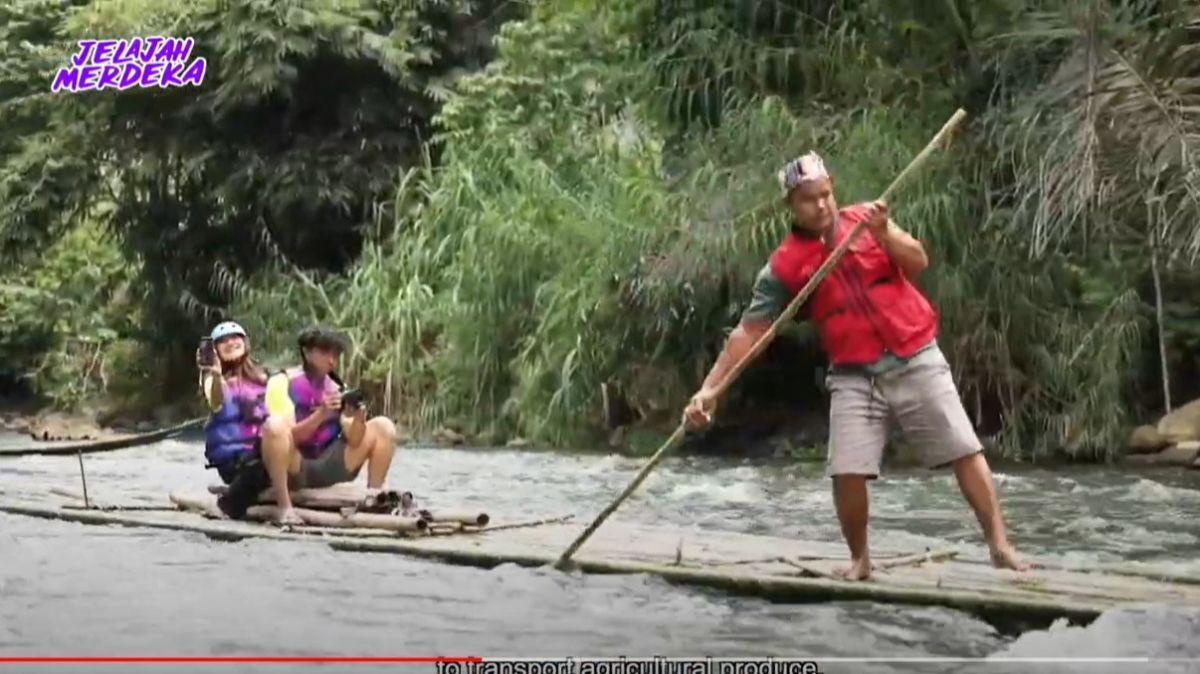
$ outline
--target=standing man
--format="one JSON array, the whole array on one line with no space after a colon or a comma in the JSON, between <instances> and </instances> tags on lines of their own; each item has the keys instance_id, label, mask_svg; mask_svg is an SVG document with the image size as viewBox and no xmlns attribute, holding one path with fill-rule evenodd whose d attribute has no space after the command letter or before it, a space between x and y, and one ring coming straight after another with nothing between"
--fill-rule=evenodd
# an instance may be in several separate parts
<instances>
[{"instance_id":1,"label":"standing man","mask_svg":"<svg viewBox=\"0 0 1200 674\"><path fill-rule=\"evenodd\" d=\"M837 246L863 220L868 230L859 236L802 308L803 315L815 322L831 366L827 382L831 395L830 429L826 474L832 478L835 507L852 560L842 572L850 581L868 579L872 569L868 547L868 480L877 478L890 424L896 421L909 440L919 447L927 468L952 466L960 488L982 526L994 566L1022 570L1027 568L1008 541L991 474L979 441L962 404L948 364L937 344L937 314L911 281L929 265L922 244L891 221L883 202L857 204L838 210L831 179L819 155L811 152L788 163L778 174L784 197L792 212L793 228L757 276L751 302L703 384L685 409L684 418L694 428L710 423L716 404L716 389L734 365L744 357Z\"/></svg>"}]
</instances>

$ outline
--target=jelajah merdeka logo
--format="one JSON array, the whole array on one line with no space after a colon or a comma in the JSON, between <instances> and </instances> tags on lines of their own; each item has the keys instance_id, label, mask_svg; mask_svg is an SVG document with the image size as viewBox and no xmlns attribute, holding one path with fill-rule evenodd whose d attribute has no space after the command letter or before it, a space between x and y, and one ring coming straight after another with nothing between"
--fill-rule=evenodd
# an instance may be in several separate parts
<instances>
[{"instance_id":1,"label":"jelajah merdeka logo","mask_svg":"<svg viewBox=\"0 0 1200 674\"><path fill-rule=\"evenodd\" d=\"M99 39L79 40L79 51L71 56L69 64L59 69L52 83L52 92L67 91L74 92L109 89L124 90L134 86L145 88L151 87L198 86L202 84L207 62L202 56L189 61L194 45L194 38L153 37L126 39Z\"/></svg>"}]
</instances>

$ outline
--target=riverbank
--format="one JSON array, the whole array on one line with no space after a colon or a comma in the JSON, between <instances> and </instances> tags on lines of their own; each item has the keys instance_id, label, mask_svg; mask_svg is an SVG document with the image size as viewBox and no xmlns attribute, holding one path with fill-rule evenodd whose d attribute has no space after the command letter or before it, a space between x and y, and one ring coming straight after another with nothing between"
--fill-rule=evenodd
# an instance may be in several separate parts
<instances>
[{"instance_id":1,"label":"riverbank","mask_svg":"<svg viewBox=\"0 0 1200 674\"><path fill-rule=\"evenodd\" d=\"M165 404L150 404L143 401L128 402L110 398L96 398L72 411L65 411L32 397L14 398L0 397L0 429L26 436L35 441L76 441L104 439L117 434L150 432L207 414L200 400L184 399ZM825 436L827 432L827 410L821 408L798 414L782 415L778 409L722 419L710 430L702 434L689 434L680 447L680 452L715 456L736 455L754 458L790 458L797 459L823 457ZM396 415L386 415L397 425L398 444L445 447L501 447L534 451L548 451L556 448L540 445L522 437L500 438L486 433L472 434L450 424L428 429L411 429ZM646 456L656 451L674 430L667 423L631 422L626 421L590 445L572 446L573 450L587 452L611 452L632 456Z\"/></svg>"},{"instance_id":2,"label":"riverbank","mask_svg":"<svg viewBox=\"0 0 1200 674\"><path fill-rule=\"evenodd\" d=\"M0 430L26 438L32 443L60 441L101 441L128 434L153 432L206 414L200 402L183 401L161 406L122 409L103 405L86 406L75 412L64 412L32 400L0 399ZM688 436L674 453L699 457L736 458L759 461L820 462L825 459L827 426L825 409L784 421L759 419L759 423L721 424L705 434ZM1038 467L1076 470L1085 466L1110 466L1114 469L1200 468L1200 439L1191 440L1189 420L1200 408L1198 400L1151 424L1133 429L1128 446L1110 463L1073 459L1065 455L1037 461ZM393 418L398 430L397 444L402 447L480 448L521 450L535 452L558 451L562 448L540 447L519 437L500 444L444 427L425 433L415 433ZM645 457L657 450L670 434L670 430L626 426L617 429L606 442L594 447L570 447L571 452L587 454L605 453L634 458ZM919 463L917 448L907 445L902 436L897 436L885 456L885 469L918 467ZM982 438L990 463L995 467L1005 466L1018 467L1032 464L1004 457L991 436Z\"/></svg>"},{"instance_id":3,"label":"riverbank","mask_svg":"<svg viewBox=\"0 0 1200 674\"><path fill-rule=\"evenodd\" d=\"M114 405L112 401L91 401L72 411L67 411L31 398L0 398L0 430L22 435L36 441L69 441L102 440L123 434L148 432L201 416L205 413L201 405L184 402L154 406L128 406Z\"/></svg>"}]
</instances>

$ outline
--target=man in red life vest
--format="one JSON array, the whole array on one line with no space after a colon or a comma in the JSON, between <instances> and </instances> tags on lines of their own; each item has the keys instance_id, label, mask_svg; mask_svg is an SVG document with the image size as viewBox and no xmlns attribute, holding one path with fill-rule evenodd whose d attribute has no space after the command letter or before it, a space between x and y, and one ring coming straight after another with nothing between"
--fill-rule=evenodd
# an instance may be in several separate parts
<instances>
[{"instance_id":1,"label":"man in red life vest","mask_svg":"<svg viewBox=\"0 0 1200 674\"><path fill-rule=\"evenodd\" d=\"M816 323L831 366L827 382L831 397L827 474L832 478L835 507L852 558L844 577L855 581L868 578L872 570L867 542L868 508L867 480L877 478L890 423L897 423L908 439L920 449L927 467L952 466L960 488L980 522L997 568L1027 569L1008 541L989 466L960 399L948 364L937 344L937 316L932 306L911 281L929 265L922 243L895 225L882 202L860 203L839 210L834 197L832 180L819 156L812 152L788 163L778 176L793 217L793 228L757 276L752 301L703 384L684 411L684 419L694 428L711 422L716 402L715 390L731 368L744 357L837 246L863 220L869 224L809 298L802 314Z\"/></svg>"}]
</instances>

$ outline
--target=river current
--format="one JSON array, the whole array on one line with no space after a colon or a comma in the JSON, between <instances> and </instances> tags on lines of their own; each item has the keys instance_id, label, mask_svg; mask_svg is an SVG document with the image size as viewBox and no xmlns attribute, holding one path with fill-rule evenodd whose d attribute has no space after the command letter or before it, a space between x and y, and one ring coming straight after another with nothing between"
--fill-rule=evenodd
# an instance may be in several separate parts
<instances>
[{"instance_id":1,"label":"river current","mask_svg":"<svg viewBox=\"0 0 1200 674\"><path fill-rule=\"evenodd\" d=\"M871 662L823 661L821 672L1200 672L1200 610L1140 607L1106 613L1088 627L1058 625L1017 635L1001 634L984 622L954 610L855 602L791 605L679 587L645 576L581 576L505 565L489 571L389 555L336 552L318 543L256 541L220 542L192 533L67 523L0 514L0 656L323 656L474 655L497 657L762 657L882 659ZM1200 576L1200 471L1137 472L1119 468L1005 468L996 472L1012 540L1025 554L1070 563L1133 561ZM665 460L619 512L622 518L656 523L841 541L821 465L679 456ZM567 515L589 522L633 477L644 459L588 454L499 449L405 449L393 465L390 486L412 490L423 502L479 507L524 518ZM872 487L872 541L917 550L954 543L983 547L977 525L948 472L891 470ZM177 488L201 489L217 477L204 469L200 441L189 438L84 458L90 494L99 501L128 503ZM369 672L432 671L432 665L180 664L176 665L0 664L0 672ZM75 457L0 458L0 492L5 497L44 493L49 485L79 489L79 466ZM1152 662L1055 663L1012 660L1013 658L1153 658ZM961 662L917 662L929 658L980 659ZM0 443L23 441L9 434Z\"/></svg>"}]
</instances>

